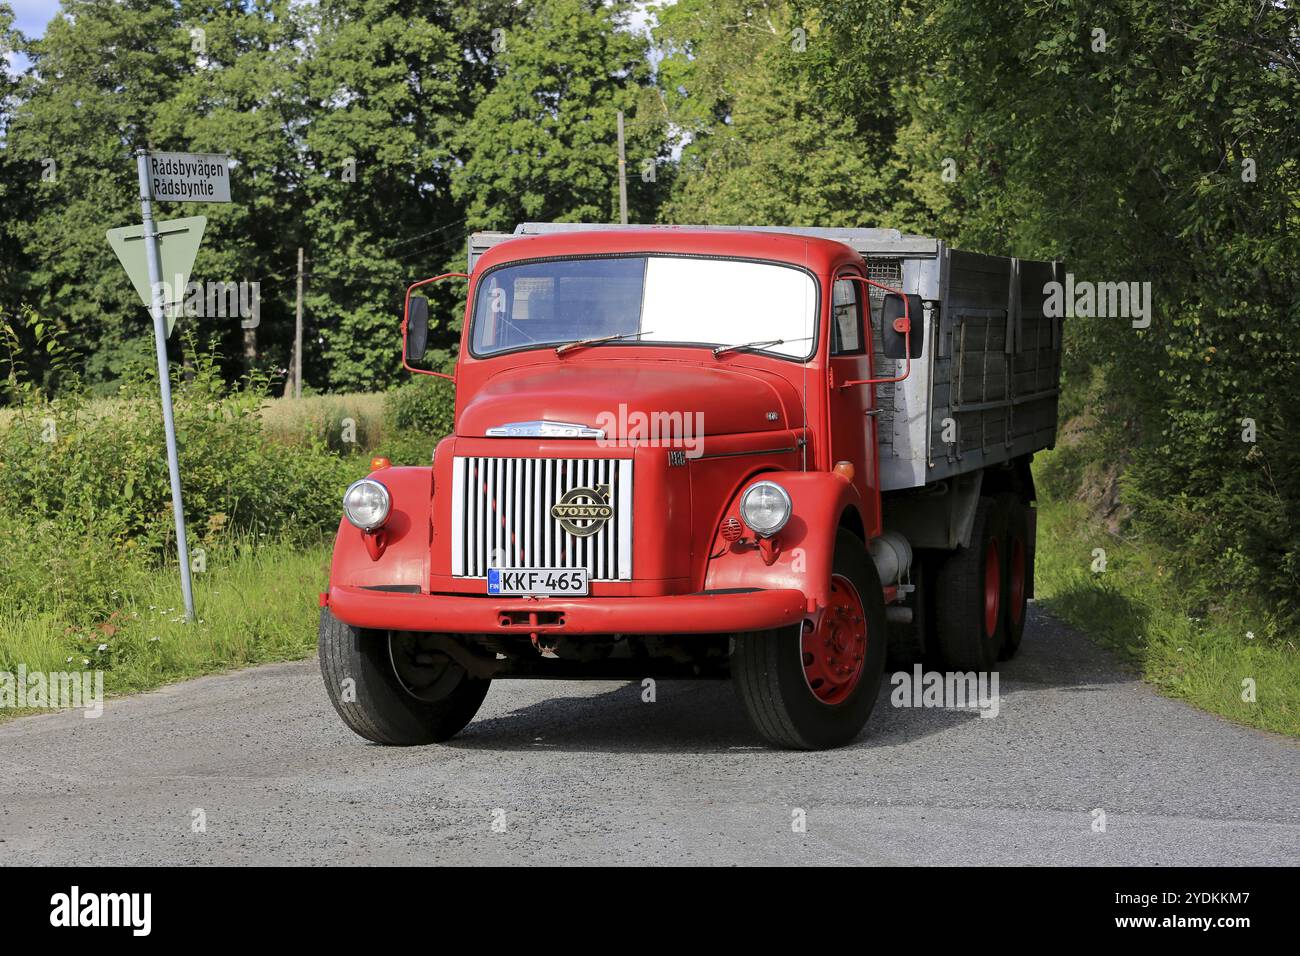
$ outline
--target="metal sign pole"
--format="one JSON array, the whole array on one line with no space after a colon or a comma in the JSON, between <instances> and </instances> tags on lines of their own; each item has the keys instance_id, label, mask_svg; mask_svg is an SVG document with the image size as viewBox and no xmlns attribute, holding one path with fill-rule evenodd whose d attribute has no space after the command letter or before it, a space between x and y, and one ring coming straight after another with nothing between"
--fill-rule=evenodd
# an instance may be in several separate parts
<instances>
[{"instance_id":1,"label":"metal sign pole","mask_svg":"<svg viewBox=\"0 0 1300 956\"><path fill-rule=\"evenodd\" d=\"M152 191L149 173L147 152L142 149L136 151L143 225L143 232L152 296L151 313L154 325L162 409L163 415L182 590L186 620L193 620L195 615L189 554L185 527L166 343L167 335L164 311L161 258L151 209Z\"/></svg>"}]
</instances>

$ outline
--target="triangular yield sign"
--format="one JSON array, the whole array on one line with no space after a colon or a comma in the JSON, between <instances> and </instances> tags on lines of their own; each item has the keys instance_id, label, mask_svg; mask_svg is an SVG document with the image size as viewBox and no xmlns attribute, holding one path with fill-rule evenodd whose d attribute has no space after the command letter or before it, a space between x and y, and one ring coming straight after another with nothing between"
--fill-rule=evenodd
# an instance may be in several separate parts
<instances>
[{"instance_id":1,"label":"triangular yield sign","mask_svg":"<svg viewBox=\"0 0 1300 956\"><path fill-rule=\"evenodd\" d=\"M168 337L170 335L184 298L186 285L204 233L206 217L198 216L154 223L158 237ZM107 238L143 303L147 308L153 304L142 224L108 230Z\"/></svg>"}]
</instances>

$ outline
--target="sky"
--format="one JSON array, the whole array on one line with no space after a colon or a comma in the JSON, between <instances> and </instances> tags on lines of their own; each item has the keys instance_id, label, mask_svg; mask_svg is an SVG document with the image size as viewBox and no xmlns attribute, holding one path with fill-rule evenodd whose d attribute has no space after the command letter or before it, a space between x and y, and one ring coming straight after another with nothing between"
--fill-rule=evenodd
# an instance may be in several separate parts
<instances>
[{"instance_id":1,"label":"sky","mask_svg":"<svg viewBox=\"0 0 1300 956\"><path fill-rule=\"evenodd\" d=\"M5 0L15 13L15 26L28 37L38 37L42 35L46 25L58 11L60 6L59 0Z\"/></svg>"},{"instance_id":2,"label":"sky","mask_svg":"<svg viewBox=\"0 0 1300 956\"><path fill-rule=\"evenodd\" d=\"M3 0L12 8L15 15L14 26L30 39L42 36L49 21L56 15L60 8L60 0ZM27 66L27 58L19 54L12 54L5 65L10 72L19 72Z\"/></svg>"}]
</instances>

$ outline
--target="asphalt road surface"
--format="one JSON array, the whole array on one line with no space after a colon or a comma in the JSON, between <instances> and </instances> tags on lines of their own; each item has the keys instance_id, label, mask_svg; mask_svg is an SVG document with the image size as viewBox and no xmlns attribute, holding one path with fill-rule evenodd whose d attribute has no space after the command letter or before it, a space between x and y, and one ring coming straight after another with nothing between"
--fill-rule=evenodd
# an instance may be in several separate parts
<instances>
[{"instance_id":1,"label":"asphalt road surface","mask_svg":"<svg viewBox=\"0 0 1300 956\"><path fill-rule=\"evenodd\" d=\"M827 753L769 751L754 740L728 683L660 682L655 703L644 703L639 683L497 681L475 721L448 745L399 750L371 745L347 732L326 701L315 661L274 665L189 682L137 697L110 701L99 720L71 711L0 724L0 862L11 864L752 864L1300 864L1300 745L1241 728L1154 694L1076 632L1035 610L1019 657L1001 671L999 716L985 719L970 710L891 708L886 687L866 731L855 745Z\"/></svg>"}]
</instances>

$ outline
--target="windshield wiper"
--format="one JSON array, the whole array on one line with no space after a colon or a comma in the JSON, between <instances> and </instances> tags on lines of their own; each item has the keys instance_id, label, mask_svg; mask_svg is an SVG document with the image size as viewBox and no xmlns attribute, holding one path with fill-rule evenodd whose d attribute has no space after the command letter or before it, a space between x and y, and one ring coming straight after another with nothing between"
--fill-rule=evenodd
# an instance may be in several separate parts
<instances>
[{"instance_id":1,"label":"windshield wiper","mask_svg":"<svg viewBox=\"0 0 1300 956\"><path fill-rule=\"evenodd\" d=\"M804 341L812 337L807 336L797 339L787 340L781 339L761 340L742 344L722 345L713 348L712 353L716 358L728 352L746 349L766 347L785 344L790 342Z\"/></svg>"},{"instance_id":2,"label":"windshield wiper","mask_svg":"<svg viewBox=\"0 0 1300 956\"><path fill-rule=\"evenodd\" d=\"M561 355L570 350L592 345L646 335L653 333L646 331L636 331L573 341L557 346L555 350L557 355Z\"/></svg>"}]
</instances>

